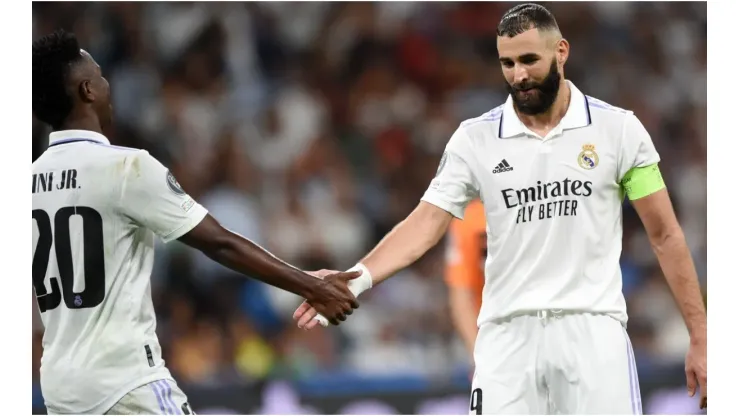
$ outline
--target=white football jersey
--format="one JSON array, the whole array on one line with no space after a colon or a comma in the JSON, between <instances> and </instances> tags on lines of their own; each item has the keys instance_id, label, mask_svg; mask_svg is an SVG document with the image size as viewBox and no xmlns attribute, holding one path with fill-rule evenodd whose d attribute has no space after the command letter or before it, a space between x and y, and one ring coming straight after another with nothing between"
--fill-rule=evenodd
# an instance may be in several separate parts
<instances>
[{"instance_id":1,"label":"white football jersey","mask_svg":"<svg viewBox=\"0 0 740 416\"><path fill-rule=\"evenodd\" d=\"M525 127L515 112L511 97L504 104L479 117L463 122L450 139L436 175L422 199L461 218L468 201L479 196L483 202L487 221L488 248L482 304L478 324L519 313L550 309L557 309L608 314L625 323L627 318L619 261L622 249L622 205L625 195L620 181L631 168L648 166L659 162L659 156L647 131L633 113L584 95L568 81L571 94L569 108L561 122L545 137L540 137Z\"/></svg>"},{"instance_id":2,"label":"white football jersey","mask_svg":"<svg viewBox=\"0 0 740 416\"><path fill-rule=\"evenodd\" d=\"M167 242L177 239L195 227L208 212L185 193L167 168L145 151L112 146L104 135L88 131L69 130L50 134L50 148L32 165L33 284L44 327L41 385L47 408L54 413L104 413L129 391L149 382L171 377L161 357L161 349L155 332L156 320L150 292L150 278L153 262L155 234Z\"/></svg>"}]
</instances>

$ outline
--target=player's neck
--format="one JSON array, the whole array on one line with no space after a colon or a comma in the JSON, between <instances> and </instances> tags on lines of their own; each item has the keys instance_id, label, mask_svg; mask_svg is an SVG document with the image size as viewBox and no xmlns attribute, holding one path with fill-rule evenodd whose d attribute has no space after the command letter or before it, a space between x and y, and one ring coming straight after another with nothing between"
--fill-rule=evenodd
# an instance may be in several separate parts
<instances>
[{"instance_id":1,"label":"player's neck","mask_svg":"<svg viewBox=\"0 0 740 416\"><path fill-rule=\"evenodd\" d=\"M81 117L69 117L61 126L58 130L83 130L92 131L103 135L103 130L97 117L91 116L83 116Z\"/></svg>"},{"instance_id":2,"label":"player's neck","mask_svg":"<svg viewBox=\"0 0 740 416\"><path fill-rule=\"evenodd\" d=\"M517 111L519 118L526 127L534 131L548 131L554 128L558 125L565 115L569 107L571 95L570 87L565 79L561 79L558 94L554 102L548 111L535 115L531 115L523 114Z\"/></svg>"}]
</instances>

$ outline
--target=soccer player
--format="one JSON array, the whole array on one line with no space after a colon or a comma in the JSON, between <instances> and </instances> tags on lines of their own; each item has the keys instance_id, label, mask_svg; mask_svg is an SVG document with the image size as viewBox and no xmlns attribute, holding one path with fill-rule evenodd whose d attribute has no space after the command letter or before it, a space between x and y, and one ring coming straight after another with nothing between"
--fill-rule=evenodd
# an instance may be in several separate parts
<instances>
[{"instance_id":1,"label":"soccer player","mask_svg":"<svg viewBox=\"0 0 740 416\"><path fill-rule=\"evenodd\" d=\"M487 219L489 256L486 263L485 284L474 356L476 371L472 383L471 414L601 413L636 414L642 409L633 351L626 331L627 315L621 284L622 200L628 197L641 219L658 260L689 330L690 344L685 365L689 394L694 395L699 383L702 407L706 407L706 315L695 268L658 167L659 157L648 133L634 114L585 95L563 76L571 45L563 38L553 15L541 5L523 4L506 11L498 26L497 49L509 96L504 104L476 118L462 122L447 144L437 173L417 208L351 270L361 270L363 275L349 284L356 295L383 281L416 260L442 238L453 216L461 218L467 203L478 196L483 202ZM314 327L316 311L304 302L293 315L301 327Z\"/></svg>"},{"instance_id":2,"label":"soccer player","mask_svg":"<svg viewBox=\"0 0 740 416\"><path fill-rule=\"evenodd\" d=\"M445 278L449 291L449 301L453 322L472 358L478 329L476 324L482 303L482 294L485 280L484 271L485 262L487 255L487 236L485 212L481 200L475 200L468 205L465 211L463 221L453 220L449 228L448 235L446 258Z\"/></svg>"},{"instance_id":3,"label":"soccer player","mask_svg":"<svg viewBox=\"0 0 740 416\"><path fill-rule=\"evenodd\" d=\"M169 170L144 150L113 147L102 133L113 119L109 86L93 58L80 47L74 34L59 31L33 42L32 91L33 114L53 127L48 150L32 165L33 284L44 327L41 386L49 414L190 414L188 402L165 366L155 331L156 321L150 290L155 234L167 242L178 240L198 249L220 264L306 298L336 325L358 306L346 283L360 274L335 274L325 283L283 262L250 241L225 229L182 189Z\"/></svg>"}]
</instances>

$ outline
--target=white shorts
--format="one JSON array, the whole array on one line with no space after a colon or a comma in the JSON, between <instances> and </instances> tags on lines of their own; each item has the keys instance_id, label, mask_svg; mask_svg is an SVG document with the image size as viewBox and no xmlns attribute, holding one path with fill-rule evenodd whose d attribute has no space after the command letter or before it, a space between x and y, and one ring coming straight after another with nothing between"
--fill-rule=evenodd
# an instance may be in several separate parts
<instances>
[{"instance_id":1,"label":"white shorts","mask_svg":"<svg viewBox=\"0 0 740 416\"><path fill-rule=\"evenodd\" d=\"M164 415L190 415L194 414L188 404L186 395L179 389L175 381L171 379L162 379L144 385L133 390L127 394L108 411L104 414L109 415L133 415L137 414Z\"/></svg>"},{"instance_id":2,"label":"white shorts","mask_svg":"<svg viewBox=\"0 0 740 416\"><path fill-rule=\"evenodd\" d=\"M643 414L633 350L625 329L619 321L607 315L550 311L542 311L484 324L479 331L474 352L476 368L472 384L470 414Z\"/></svg>"}]
</instances>

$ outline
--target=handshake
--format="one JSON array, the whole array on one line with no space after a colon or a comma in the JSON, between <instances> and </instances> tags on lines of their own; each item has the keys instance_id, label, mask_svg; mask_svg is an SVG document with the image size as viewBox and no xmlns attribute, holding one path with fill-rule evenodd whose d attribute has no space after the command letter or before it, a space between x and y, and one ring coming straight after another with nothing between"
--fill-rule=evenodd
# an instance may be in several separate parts
<instances>
[{"instance_id":1,"label":"handshake","mask_svg":"<svg viewBox=\"0 0 740 416\"><path fill-rule=\"evenodd\" d=\"M361 293L371 288L373 283L371 275L364 265L359 264L345 272L341 272L329 270L323 270L307 273L319 279L316 290L311 291L304 302L298 307L293 316L300 328L308 330L319 324L326 327L330 323L334 325L339 325L340 321L345 321L359 305L356 298Z\"/></svg>"}]
</instances>

